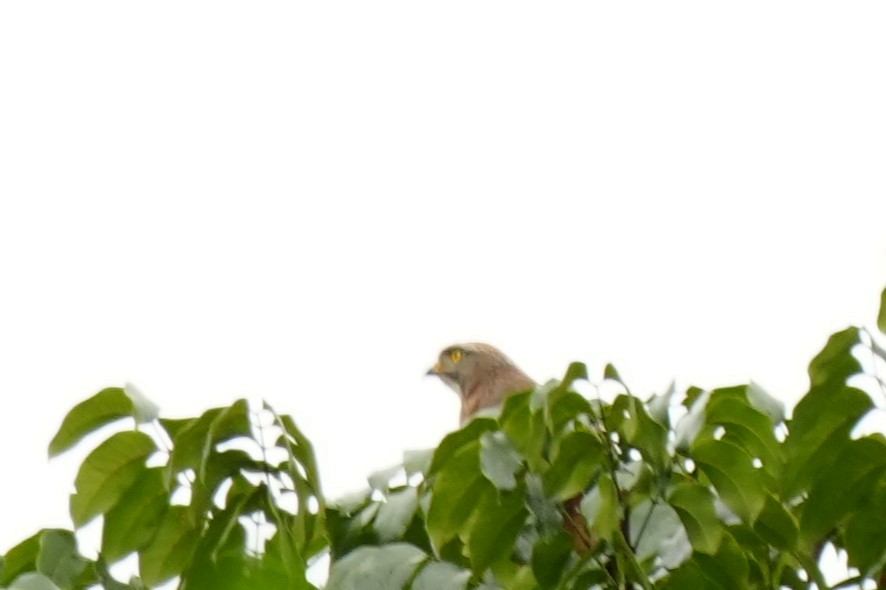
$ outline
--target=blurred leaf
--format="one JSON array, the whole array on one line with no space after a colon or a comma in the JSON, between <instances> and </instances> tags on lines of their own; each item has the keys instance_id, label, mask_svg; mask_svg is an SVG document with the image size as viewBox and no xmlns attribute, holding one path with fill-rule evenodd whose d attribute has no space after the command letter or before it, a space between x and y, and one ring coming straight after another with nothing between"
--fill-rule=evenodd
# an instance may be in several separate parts
<instances>
[{"instance_id":1,"label":"blurred leaf","mask_svg":"<svg viewBox=\"0 0 886 590\"><path fill-rule=\"evenodd\" d=\"M101 427L123 418L133 416L133 402L126 394L122 388L114 387L104 389L90 398L74 406L65 417L62 424L49 445L49 456L54 457L76 445L83 438Z\"/></svg>"},{"instance_id":2,"label":"blurred leaf","mask_svg":"<svg viewBox=\"0 0 886 590\"><path fill-rule=\"evenodd\" d=\"M573 550L573 544L571 538L563 531L561 523L560 534L539 540L532 549L531 560L533 574L541 587L545 588L552 587L556 588L558 583L565 573Z\"/></svg>"},{"instance_id":3,"label":"blurred leaf","mask_svg":"<svg viewBox=\"0 0 886 590\"><path fill-rule=\"evenodd\" d=\"M691 456L702 471L711 481L726 505L747 523L753 521L761 511L765 502L765 494L760 473L752 464L752 458L744 449L733 443L721 440L706 439L693 446Z\"/></svg>"},{"instance_id":4,"label":"blurred leaf","mask_svg":"<svg viewBox=\"0 0 886 590\"><path fill-rule=\"evenodd\" d=\"M722 439L739 445L753 457L760 459L765 470L774 478L782 473L783 458L779 443L775 437L774 424L768 416L751 406L746 393L749 389L745 386L714 390L708 403L706 420L711 436L718 425L725 429L725 434Z\"/></svg>"},{"instance_id":5,"label":"blurred leaf","mask_svg":"<svg viewBox=\"0 0 886 590\"><path fill-rule=\"evenodd\" d=\"M627 415L618 430L628 444L640 451L644 458L657 470L661 470L667 461L668 452L667 448L668 432L666 428L651 418L641 403L636 397L629 395L619 395L615 400L612 406L612 412L616 414Z\"/></svg>"},{"instance_id":6,"label":"blurred leaf","mask_svg":"<svg viewBox=\"0 0 886 590\"><path fill-rule=\"evenodd\" d=\"M672 399L676 391L675 383L672 381L664 394L652 396L646 404L647 409L651 418L666 428L670 426L670 408Z\"/></svg>"},{"instance_id":7,"label":"blurred leaf","mask_svg":"<svg viewBox=\"0 0 886 590\"><path fill-rule=\"evenodd\" d=\"M604 369L604 379L612 380L617 382L623 385L623 382L616 368L609 362Z\"/></svg>"},{"instance_id":8,"label":"blurred leaf","mask_svg":"<svg viewBox=\"0 0 886 590\"><path fill-rule=\"evenodd\" d=\"M40 549L40 539L46 530L44 529L13 547L3 556L4 562L2 572L0 576L0 587L10 584L15 579L24 572L35 571L37 556Z\"/></svg>"},{"instance_id":9,"label":"blurred leaf","mask_svg":"<svg viewBox=\"0 0 886 590\"><path fill-rule=\"evenodd\" d=\"M686 531L694 549L704 553L713 554L717 552L722 538L723 529L714 507L714 495L708 488L696 483L684 483L676 486L668 499L669 504L675 509Z\"/></svg>"},{"instance_id":10,"label":"blurred leaf","mask_svg":"<svg viewBox=\"0 0 886 590\"><path fill-rule=\"evenodd\" d=\"M196 521L202 520L205 516L206 512L212 508L214 496L223 482L237 474L241 473L245 470L251 470L256 473L263 471L263 464L252 459L247 452L237 449L233 449L222 452L212 452L207 458L202 475L198 473L191 485L191 500L190 504L192 517Z\"/></svg>"},{"instance_id":11,"label":"blurred leaf","mask_svg":"<svg viewBox=\"0 0 886 590\"><path fill-rule=\"evenodd\" d=\"M808 371L812 388L829 383L836 382L842 384L851 376L860 372L862 368L859 362L851 353L853 347L859 343L859 330L855 327L850 327L831 336L823 349L810 363Z\"/></svg>"},{"instance_id":12,"label":"blurred leaf","mask_svg":"<svg viewBox=\"0 0 886 590\"><path fill-rule=\"evenodd\" d=\"M641 561L656 557L661 553L663 545L668 541L680 535L684 528L676 511L670 506L662 502L654 502L647 499L632 508L629 523L629 538L637 558ZM692 550L687 541L687 556Z\"/></svg>"},{"instance_id":13,"label":"blurred leaf","mask_svg":"<svg viewBox=\"0 0 886 590\"><path fill-rule=\"evenodd\" d=\"M415 514L418 504L417 489L408 487L400 491L391 493L380 507L375 520L375 527L380 541L387 542L401 538L405 533Z\"/></svg>"},{"instance_id":14,"label":"blurred leaf","mask_svg":"<svg viewBox=\"0 0 886 590\"><path fill-rule=\"evenodd\" d=\"M144 395L140 390L130 383L126 383L123 390L130 399L132 403L133 415L137 423L146 423L155 420L159 414L159 407Z\"/></svg>"},{"instance_id":15,"label":"blurred leaf","mask_svg":"<svg viewBox=\"0 0 886 590\"><path fill-rule=\"evenodd\" d=\"M800 532L805 542L811 544L821 539L843 519L863 506L880 487L880 482L886 470L886 442L879 438L867 437L848 443L831 468L821 475L814 484L804 505L800 521Z\"/></svg>"},{"instance_id":16,"label":"blurred leaf","mask_svg":"<svg viewBox=\"0 0 886 590\"><path fill-rule=\"evenodd\" d=\"M780 423L785 420L785 408L783 403L770 394L757 383L751 381L747 388L747 398L751 405L757 410L767 415L774 425Z\"/></svg>"},{"instance_id":17,"label":"blurred leaf","mask_svg":"<svg viewBox=\"0 0 886 590\"><path fill-rule=\"evenodd\" d=\"M435 449L431 448L432 449L412 450L404 451L403 458L403 466L408 477L419 473L426 475L430 467L432 459Z\"/></svg>"},{"instance_id":18,"label":"blurred leaf","mask_svg":"<svg viewBox=\"0 0 886 590\"><path fill-rule=\"evenodd\" d=\"M163 484L162 468L151 468L142 472L135 481L124 493L118 502L105 514L102 536L102 557L111 563L147 545L153 537L169 504L169 495Z\"/></svg>"},{"instance_id":19,"label":"blurred leaf","mask_svg":"<svg viewBox=\"0 0 886 590\"><path fill-rule=\"evenodd\" d=\"M604 474L600 478L596 487L589 491L582 500L580 506L581 512L591 525L592 531L604 540L611 541L621 518L621 513L617 491L614 483L609 474Z\"/></svg>"},{"instance_id":20,"label":"blurred leaf","mask_svg":"<svg viewBox=\"0 0 886 590\"><path fill-rule=\"evenodd\" d=\"M709 391L705 391L697 390L700 392L695 397L693 402L688 406L689 410L677 423L675 429L675 445L677 449L683 451L688 450L693 443L705 424L705 412L708 401L711 395Z\"/></svg>"},{"instance_id":21,"label":"blurred leaf","mask_svg":"<svg viewBox=\"0 0 886 590\"><path fill-rule=\"evenodd\" d=\"M465 446L475 445L475 442L479 448L478 441L481 433L496 429L496 421L492 419L474 419L463 428L446 436L438 446L434 454L429 472L430 476L434 475L441 467L451 460L454 455L461 452Z\"/></svg>"},{"instance_id":22,"label":"blurred leaf","mask_svg":"<svg viewBox=\"0 0 886 590\"><path fill-rule=\"evenodd\" d=\"M150 545L139 553L139 569L142 579L146 585L150 587L158 585L182 573L194 554L199 538L199 534L190 524L186 508L181 506L171 506L165 515Z\"/></svg>"},{"instance_id":23,"label":"blurred leaf","mask_svg":"<svg viewBox=\"0 0 886 590\"><path fill-rule=\"evenodd\" d=\"M367 479L370 488L381 491L387 491L390 486L391 479L393 479L403 471L403 465L395 465L390 467L376 471L370 474Z\"/></svg>"},{"instance_id":24,"label":"blurred leaf","mask_svg":"<svg viewBox=\"0 0 886 590\"><path fill-rule=\"evenodd\" d=\"M588 489L592 481L604 461L604 453L601 442L592 433L584 431L574 431L566 434L561 438L550 468L544 475L544 481L545 489L550 496L562 501Z\"/></svg>"},{"instance_id":25,"label":"blurred leaf","mask_svg":"<svg viewBox=\"0 0 886 590\"><path fill-rule=\"evenodd\" d=\"M87 560L78 553L76 540L72 531L55 529L44 531L40 538L40 550L38 554L36 564L38 572L44 575L61 588L73 588L77 579L83 574L88 564Z\"/></svg>"},{"instance_id":26,"label":"blurred leaf","mask_svg":"<svg viewBox=\"0 0 886 590\"><path fill-rule=\"evenodd\" d=\"M480 437L480 463L482 473L500 490L512 490L517 486L516 475L523 466L522 459L504 433L500 431L484 432Z\"/></svg>"},{"instance_id":27,"label":"blurred leaf","mask_svg":"<svg viewBox=\"0 0 886 590\"><path fill-rule=\"evenodd\" d=\"M70 503L71 516L77 528L82 526L97 516L110 510L126 491L146 468L145 461L157 449L154 441L146 434L136 431L126 431L114 434L89 454L80 467L75 482L76 493L71 496Z\"/></svg>"},{"instance_id":28,"label":"blurred leaf","mask_svg":"<svg viewBox=\"0 0 886 590\"><path fill-rule=\"evenodd\" d=\"M513 550L514 543L521 530L526 519L525 494L522 489L503 493L485 505L484 509L476 512L475 519L471 524L467 542L472 565L475 572L479 573L484 571L495 562L509 558Z\"/></svg>"},{"instance_id":29,"label":"blurred leaf","mask_svg":"<svg viewBox=\"0 0 886 590\"><path fill-rule=\"evenodd\" d=\"M886 289L884 289L881 294L881 298L879 312L877 320L877 325L879 329L882 333L886 334Z\"/></svg>"},{"instance_id":30,"label":"blurred leaf","mask_svg":"<svg viewBox=\"0 0 886 590\"><path fill-rule=\"evenodd\" d=\"M784 550L793 550L796 545L798 534L798 525L792 514L772 495L767 495L764 507L754 524L754 531L762 538L775 547Z\"/></svg>"},{"instance_id":31,"label":"blurred leaf","mask_svg":"<svg viewBox=\"0 0 886 590\"><path fill-rule=\"evenodd\" d=\"M51 581L48 577L38 573L26 573L19 577L9 586L9 590L60 590L58 586Z\"/></svg>"},{"instance_id":32,"label":"blurred leaf","mask_svg":"<svg viewBox=\"0 0 886 590\"><path fill-rule=\"evenodd\" d=\"M588 375L586 365L580 362L572 362L568 367L560 386L564 389L568 389L577 380L588 380Z\"/></svg>"},{"instance_id":33,"label":"blurred leaf","mask_svg":"<svg viewBox=\"0 0 886 590\"><path fill-rule=\"evenodd\" d=\"M853 514L846 527L845 540L850 565L858 568L862 573L866 574L879 563L883 563L886 556L886 482L882 481L876 486L872 486L870 503Z\"/></svg>"},{"instance_id":34,"label":"blurred leaf","mask_svg":"<svg viewBox=\"0 0 886 590\"><path fill-rule=\"evenodd\" d=\"M874 406L867 394L860 390L834 382L811 389L799 402L794 410L792 419L789 424L789 434L784 444L787 457L782 482L782 497L789 498L808 486L817 475L829 469L844 445L858 420Z\"/></svg>"},{"instance_id":35,"label":"blurred leaf","mask_svg":"<svg viewBox=\"0 0 886 590\"><path fill-rule=\"evenodd\" d=\"M407 588L409 582L416 570L428 557L425 553L411 545L399 543L376 547L361 547L334 563L331 568L326 590L397 590Z\"/></svg>"},{"instance_id":36,"label":"blurred leaf","mask_svg":"<svg viewBox=\"0 0 886 590\"><path fill-rule=\"evenodd\" d=\"M455 565L445 562L428 562L421 570L410 587L410 590L465 590L469 581L471 576L471 572L457 567Z\"/></svg>"},{"instance_id":37,"label":"blurred leaf","mask_svg":"<svg viewBox=\"0 0 886 590\"><path fill-rule=\"evenodd\" d=\"M708 555L700 552L695 555L695 560L700 566L704 577L715 584L717 588L732 590L744 590L748 588L749 567L747 558L741 548L731 536L725 534L716 555Z\"/></svg>"}]
</instances>

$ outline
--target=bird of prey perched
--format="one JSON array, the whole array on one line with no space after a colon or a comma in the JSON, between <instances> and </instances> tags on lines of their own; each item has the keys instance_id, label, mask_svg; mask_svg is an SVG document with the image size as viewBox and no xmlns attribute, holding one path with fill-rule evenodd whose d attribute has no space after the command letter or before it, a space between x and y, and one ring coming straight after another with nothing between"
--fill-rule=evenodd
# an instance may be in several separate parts
<instances>
[{"instance_id":1,"label":"bird of prey perched","mask_svg":"<svg viewBox=\"0 0 886 590\"><path fill-rule=\"evenodd\" d=\"M500 351L491 345L479 343L469 343L449 346L441 352L437 363L429 370L427 374L437 376L460 396L461 403L460 422L463 425L479 411L500 406L506 396L532 389L537 385L507 357Z\"/></svg>"},{"instance_id":2,"label":"bird of prey perched","mask_svg":"<svg viewBox=\"0 0 886 590\"><path fill-rule=\"evenodd\" d=\"M481 343L467 343L447 347L440 353L437 363L428 371L428 375L434 375L438 377L458 394L461 401L460 424L464 424L480 411L500 406L507 396L534 389L537 384L496 347ZM586 553L594 543L580 510L581 495L566 501L563 507L564 524L573 539L575 549L580 553Z\"/></svg>"}]
</instances>

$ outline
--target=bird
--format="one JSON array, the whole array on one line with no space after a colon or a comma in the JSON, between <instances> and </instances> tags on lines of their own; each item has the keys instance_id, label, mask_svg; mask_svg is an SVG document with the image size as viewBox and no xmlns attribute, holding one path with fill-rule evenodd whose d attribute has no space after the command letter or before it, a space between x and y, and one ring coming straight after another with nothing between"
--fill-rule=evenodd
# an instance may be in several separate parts
<instances>
[{"instance_id":1,"label":"bird","mask_svg":"<svg viewBox=\"0 0 886 590\"><path fill-rule=\"evenodd\" d=\"M462 426L479 411L500 406L506 396L531 390L536 387L536 383L529 377L498 349L488 344L480 343L467 343L448 346L441 351L437 362L427 373L438 377L459 395L461 401L460 422Z\"/></svg>"},{"instance_id":2,"label":"bird","mask_svg":"<svg viewBox=\"0 0 886 590\"><path fill-rule=\"evenodd\" d=\"M427 371L428 375L436 376L458 394L461 400L460 425L463 426L480 411L499 407L508 396L535 389L538 385L501 351L492 345L475 342L448 346L440 352L437 362ZM587 553L594 544L594 540L580 511L580 505L583 494L567 500L563 505L564 526L572 538L574 547L579 554Z\"/></svg>"}]
</instances>

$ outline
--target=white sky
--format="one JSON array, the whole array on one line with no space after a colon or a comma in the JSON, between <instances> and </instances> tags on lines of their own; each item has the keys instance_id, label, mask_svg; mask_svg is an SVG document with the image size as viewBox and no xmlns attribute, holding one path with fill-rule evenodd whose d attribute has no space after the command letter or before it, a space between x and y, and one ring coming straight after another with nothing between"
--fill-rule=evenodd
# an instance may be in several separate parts
<instances>
[{"instance_id":1,"label":"white sky","mask_svg":"<svg viewBox=\"0 0 886 590\"><path fill-rule=\"evenodd\" d=\"M448 2L4 2L0 3L0 476L0 553L42 526L68 526L67 501L79 457L46 460L46 446L68 408L106 386L132 381L171 417L191 416L243 396L263 398L292 415L316 444L327 492L336 495L362 486L366 474L397 461L403 449L430 447L457 424L457 400L441 383L422 377L440 348L455 341L482 340L501 347L539 381L560 376L570 360L586 360L597 375L610 360L640 395L664 388L671 379L711 387L754 379L791 404L804 389L806 364L832 332L851 324L872 324L886 273L886 9L882 2L602 3Z\"/></svg>"}]
</instances>

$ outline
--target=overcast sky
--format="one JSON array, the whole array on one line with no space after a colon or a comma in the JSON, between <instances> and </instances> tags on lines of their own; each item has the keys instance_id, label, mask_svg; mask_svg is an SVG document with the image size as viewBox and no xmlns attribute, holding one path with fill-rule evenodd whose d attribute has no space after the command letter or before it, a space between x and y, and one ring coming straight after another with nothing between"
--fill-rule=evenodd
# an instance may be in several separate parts
<instances>
[{"instance_id":1,"label":"overcast sky","mask_svg":"<svg viewBox=\"0 0 886 590\"><path fill-rule=\"evenodd\" d=\"M886 9L882 2L601 3L573 2L176 2L0 2L0 478L0 553L42 526L70 526L66 504L80 456L46 460L46 446L68 408L104 387L132 381L170 417L191 416L242 397L263 398L294 417L316 444L326 489L333 496L361 487L367 474L396 462L404 449L429 447L458 424L457 397L424 373L445 344L479 340L499 346L538 381L560 376L571 360L586 360L595 376L611 361L639 395L660 391L671 381L711 387L755 380L791 405L804 390L806 365L831 333L850 324L873 324L886 272Z\"/></svg>"}]
</instances>

